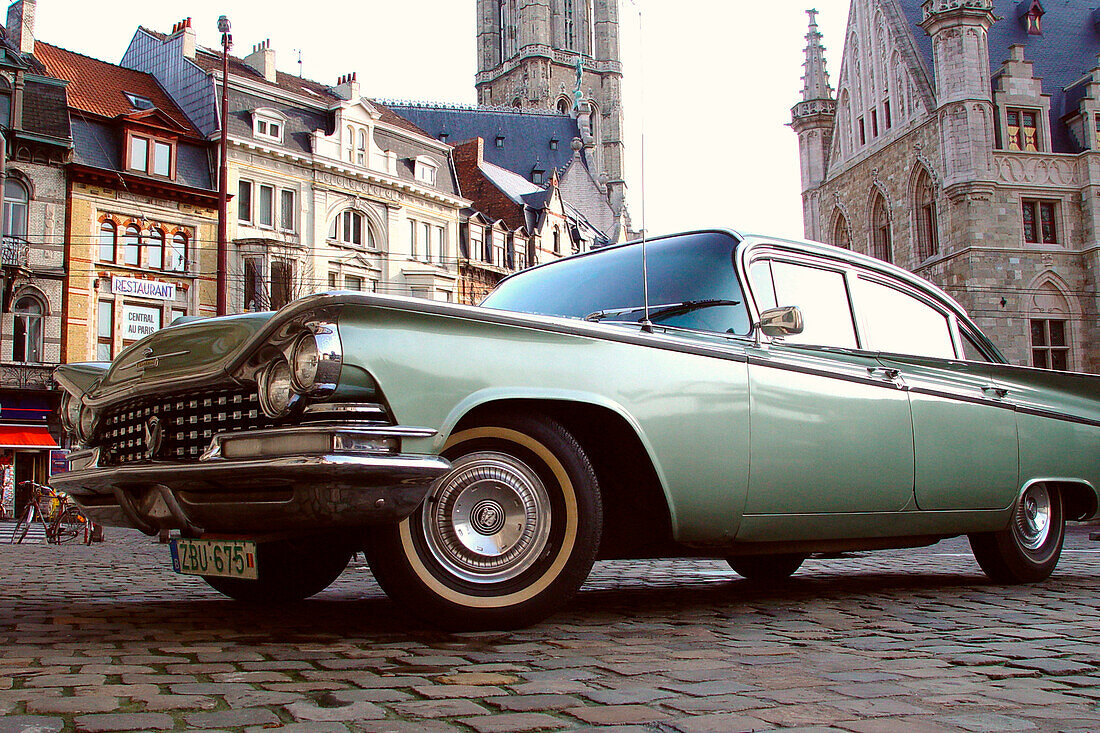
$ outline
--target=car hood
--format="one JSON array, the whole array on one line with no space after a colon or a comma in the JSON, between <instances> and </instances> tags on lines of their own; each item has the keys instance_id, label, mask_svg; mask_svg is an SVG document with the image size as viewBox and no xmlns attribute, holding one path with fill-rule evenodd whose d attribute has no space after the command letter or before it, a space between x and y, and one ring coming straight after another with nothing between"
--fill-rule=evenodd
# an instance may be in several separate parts
<instances>
[{"instance_id":1,"label":"car hood","mask_svg":"<svg viewBox=\"0 0 1100 733\"><path fill-rule=\"evenodd\" d=\"M160 330L127 348L111 363L85 363L60 366L56 373L57 380L71 389L95 395L113 392L130 386L137 388L144 383L158 383L168 380L184 380L193 376L209 377L212 373L221 372L252 340L272 318L273 313L250 313L241 315L198 320Z\"/></svg>"}]
</instances>

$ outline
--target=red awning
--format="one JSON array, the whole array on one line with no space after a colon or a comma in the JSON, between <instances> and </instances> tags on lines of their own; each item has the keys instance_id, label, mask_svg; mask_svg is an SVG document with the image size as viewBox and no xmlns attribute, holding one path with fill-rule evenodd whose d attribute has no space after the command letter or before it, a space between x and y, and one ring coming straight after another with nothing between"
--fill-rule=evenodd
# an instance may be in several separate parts
<instances>
[{"instance_id":1,"label":"red awning","mask_svg":"<svg viewBox=\"0 0 1100 733\"><path fill-rule=\"evenodd\" d=\"M36 448L40 449L49 448L58 448L58 445L49 433L47 427L29 426L0 426L0 448Z\"/></svg>"}]
</instances>

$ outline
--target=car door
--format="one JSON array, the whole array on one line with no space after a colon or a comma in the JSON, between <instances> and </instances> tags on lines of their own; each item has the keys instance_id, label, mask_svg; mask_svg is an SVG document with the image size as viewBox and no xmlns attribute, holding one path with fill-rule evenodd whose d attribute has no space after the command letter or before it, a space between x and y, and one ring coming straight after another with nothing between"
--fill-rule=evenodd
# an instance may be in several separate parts
<instances>
[{"instance_id":1,"label":"car door","mask_svg":"<svg viewBox=\"0 0 1100 733\"><path fill-rule=\"evenodd\" d=\"M901 383L870 354L860 350L843 267L830 267L826 261L773 259L756 260L748 270L759 308L798 305L805 323L804 333L753 349L749 356L750 410L750 481L745 513L746 540L754 529L768 532L768 539L781 539L788 522L752 522L753 517L900 511L912 504L914 459L912 426L908 398Z\"/></svg>"},{"instance_id":2,"label":"car door","mask_svg":"<svg viewBox=\"0 0 1100 733\"><path fill-rule=\"evenodd\" d=\"M1004 399L1004 391L992 384L987 363L957 358L951 315L932 301L892 281L863 272L850 280L861 335L868 348L878 351L880 363L907 386L912 411L915 463L914 491L918 508L924 511L998 509L1010 502L1018 485L1018 447L1016 418L1012 404Z\"/></svg>"}]
</instances>

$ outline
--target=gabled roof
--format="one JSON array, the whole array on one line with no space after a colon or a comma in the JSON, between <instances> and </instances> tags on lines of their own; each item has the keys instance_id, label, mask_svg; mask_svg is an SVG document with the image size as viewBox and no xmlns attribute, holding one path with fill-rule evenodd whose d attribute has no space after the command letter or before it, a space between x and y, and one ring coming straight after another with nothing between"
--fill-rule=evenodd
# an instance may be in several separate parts
<instances>
[{"instance_id":1,"label":"gabled roof","mask_svg":"<svg viewBox=\"0 0 1100 733\"><path fill-rule=\"evenodd\" d=\"M201 138L200 133L160 86L152 75L129 69L60 48L41 41L35 41L35 55L44 65L51 76L68 81L68 104L70 108L103 117L113 118L139 111L128 98L128 94L146 98L159 110L188 134Z\"/></svg>"},{"instance_id":2,"label":"gabled roof","mask_svg":"<svg viewBox=\"0 0 1100 733\"><path fill-rule=\"evenodd\" d=\"M267 81L261 73L240 58L230 55L228 59L230 77L237 76L262 84L267 84L304 97L316 100L319 105L328 108L345 101L328 86L312 80L278 71L274 82ZM367 100L381 112L381 122L422 135L430 137L427 133L375 100ZM200 47L196 49L194 61L201 68L209 73L215 72L220 76L222 65L222 56L220 51ZM166 38L163 34L141 27L145 31L162 40Z\"/></svg>"},{"instance_id":3,"label":"gabled roof","mask_svg":"<svg viewBox=\"0 0 1100 733\"><path fill-rule=\"evenodd\" d=\"M1034 63L1034 75L1043 79L1043 92L1051 95L1051 119L1052 145L1054 152L1081 152L1079 147L1061 120L1063 116L1077 110L1069 108L1079 97L1067 96L1065 90L1097 66L1097 57L1100 52L1100 31L1094 23L1093 12L1097 4L1094 0L1048 0L1042 4L1046 13L1042 19L1043 35L1037 36L1029 35L1018 19L1018 0L994 0L994 12L998 19L990 29L988 40L991 68L994 74L1003 62L1009 58L1009 47L1017 44L1025 46L1025 59ZM920 26L922 0L885 0L898 3L910 25L930 78L935 67L931 39Z\"/></svg>"},{"instance_id":4,"label":"gabled roof","mask_svg":"<svg viewBox=\"0 0 1100 733\"><path fill-rule=\"evenodd\" d=\"M572 158L571 141L580 136L576 120L565 114L513 108L491 108L417 104L402 102L386 102L388 107L433 137L440 139L445 135L448 142L458 144L481 137L485 142L484 160L528 179L536 167L545 171L564 169ZM501 148L495 143L499 135L503 137Z\"/></svg>"}]
</instances>

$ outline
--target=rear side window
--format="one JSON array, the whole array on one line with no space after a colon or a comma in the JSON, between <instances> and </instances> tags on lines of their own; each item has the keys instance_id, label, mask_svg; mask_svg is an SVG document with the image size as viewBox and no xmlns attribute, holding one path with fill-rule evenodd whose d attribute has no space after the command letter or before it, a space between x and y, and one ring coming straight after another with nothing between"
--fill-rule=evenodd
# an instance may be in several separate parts
<instances>
[{"instance_id":1,"label":"rear side window","mask_svg":"<svg viewBox=\"0 0 1100 733\"><path fill-rule=\"evenodd\" d=\"M866 349L885 352L952 359L956 357L948 318L941 312L920 300L889 286L861 278L854 279L853 296Z\"/></svg>"},{"instance_id":2,"label":"rear side window","mask_svg":"<svg viewBox=\"0 0 1100 733\"><path fill-rule=\"evenodd\" d=\"M784 342L855 349L857 345L856 334L844 274L837 271L780 261L772 261L771 268L775 299L778 307L797 306L801 311L804 323L804 333L785 337ZM753 276L754 283L759 275L755 270Z\"/></svg>"}]
</instances>

